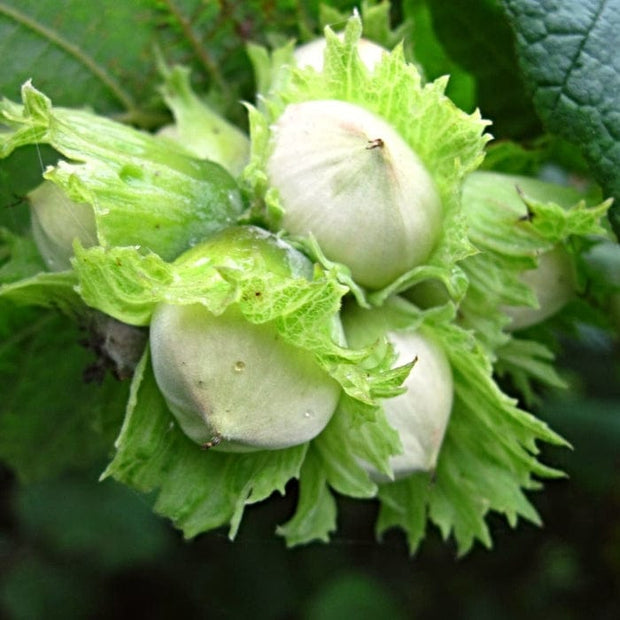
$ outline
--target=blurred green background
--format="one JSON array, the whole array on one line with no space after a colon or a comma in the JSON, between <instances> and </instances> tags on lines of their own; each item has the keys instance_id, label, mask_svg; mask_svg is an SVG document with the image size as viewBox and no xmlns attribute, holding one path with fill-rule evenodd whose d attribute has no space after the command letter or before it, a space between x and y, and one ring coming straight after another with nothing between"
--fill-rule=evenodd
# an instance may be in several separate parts
<instances>
[{"instance_id":1,"label":"blurred green background","mask_svg":"<svg viewBox=\"0 0 620 620\"><path fill-rule=\"evenodd\" d=\"M294 509L294 484L286 498L276 498L248 510L236 541L229 541L224 530L186 541L164 520L152 514L147 499L109 480L97 484L99 469L72 472L56 479L25 485L17 483L8 470L2 470L2 507L0 519L0 607L3 616L11 619L136 618L303 618L315 620L391 618L544 619L617 619L620 615L620 381L619 346L598 332L587 332L565 344L562 362L574 378L574 390L547 396L540 413L573 444L574 450L549 450L544 461L564 468L569 478L547 483L543 491L532 496L545 524L542 529L522 522L514 531L497 515L489 519L495 543L493 551L477 547L466 557L457 560L455 547L432 530L416 556L410 558L404 538L397 530L376 542L372 527L377 512L374 502L340 501L339 531L330 544L314 544L289 551L273 532L273 523L284 522Z\"/></svg>"}]
</instances>

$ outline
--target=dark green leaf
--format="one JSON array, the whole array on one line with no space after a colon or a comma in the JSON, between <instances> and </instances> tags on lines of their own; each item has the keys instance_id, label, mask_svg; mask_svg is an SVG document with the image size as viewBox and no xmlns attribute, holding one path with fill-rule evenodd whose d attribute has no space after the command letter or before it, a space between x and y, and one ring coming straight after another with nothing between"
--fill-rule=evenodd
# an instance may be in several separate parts
<instances>
[{"instance_id":1,"label":"dark green leaf","mask_svg":"<svg viewBox=\"0 0 620 620\"><path fill-rule=\"evenodd\" d=\"M34 0L3 0L0 4L0 56L4 60L0 65L0 94L15 99L22 84L29 79L49 93L58 105L75 106L91 105L101 113L135 112L148 96L153 96L148 87L155 74L151 56L154 32L151 0L145 0L123 3L108 0L98 3L85 3L78 0L67 0L59 4Z\"/></svg>"},{"instance_id":2,"label":"dark green leaf","mask_svg":"<svg viewBox=\"0 0 620 620\"><path fill-rule=\"evenodd\" d=\"M67 554L75 560L87 560L89 565L115 569L152 558L166 550L168 544L173 540L163 522L152 514L149 503L127 488L110 481L97 484L97 473L91 471L87 476L65 476L57 480L48 480L18 487L14 499L14 509L23 530L30 537L61 554Z\"/></svg>"},{"instance_id":3,"label":"dark green leaf","mask_svg":"<svg viewBox=\"0 0 620 620\"><path fill-rule=\"evenodd\" d=\"M20 479L29 481L53 476L66 469L89 465L105 456L111 446L113 434L123 413L126 396L126 386L110 379L100 385L83 382L82 373L94 362L93 355L78 345L78 340L83 336L72 323L54 313L26 310L3 301L0 307L0 370L2 374L2 401L0 405L0 458L13 467Z\"/></svg>"},{"instance_id":4,"label":"dark green leaf","mask_svg":"<svg viewBox=\"0 0 620 620\"><path fill-rule=\"evenodd\" d=\"M597 398L587 399L580 395L574 393L570 395L557 395L546 403L544 411L545 418L563 433L574 447L574 453L557 453L557 459L566 470L572 484L599 491L615 489L617 484L617 455L620 442L620 400ZM620 373L613 373L609 375L616 378L616 386Z\"/></svg>"},{"instance_id":5,"label":"dark green leaf","mask_svg":"<svg viewBox=\"0 0 620 620\"><path fill-rule=\"evenodd\" d=\"M426 0L436 35L449 57L475 78L476 88L476 104L480 109L483 116L494 122L491 131L496 138L517 138L539 134L540 127L519 73L509 26L497 0L462 0L456 5L450 2L436 2ZM405 5L419 5L421 0L408 0Z\"/></svg>"},{"instance_id":6,"label":"dark green leaf","mask_svg":"<svg viewBox=\"0 0 620 620\"><path fill-rule=\"evenodd\" d=\"M45 145L37 145L35 146L27 146L19 149L6 159L0 160L0 226L8 227L11 231L22 233L29 229L30 223L29 206L25 195L43 181L42 175L47 165L55 164L58 158L57 154L52 148Z\"/></svg>"},{"instance_id":7,"label":"dark green leaf","mask_svg":"<svg viewBox=\"0 0 620 620\"><path fill-rule=\"evenodd\" d=\"M466 111L471 112L476 108L475 94L476 83L472 75L462 69L457 62L448 56L433 27L433 21L430 8L426 0L411 0L403 4L405 14L413 23L413 31L409 37L412 42L414 60L423 67L425 77L429 82L445 75L451 76L446 89L446 94L454 101L457 106Z\"/></svg>"},{"instance_id":8,"label":"dark green leaf","mask_svg":"<svg viewBox=\"0 0 620 620\"><path fill-rule=\"evenodd\" d=\"M0 283L11 282L19 280L23 278L27 278L45 269L43 262L34 242L30 237L22 237L14 234L6 229L0 228Z\"/></svg>"},{"instance_id":9,"label":"dark green leaf","mask_svg":"<svg viewBox=\"0 0 620 620\"><path fill-rule=\"evenodd\" d=\"M89 575L80 574L79 587L76 587L76 573L68 566L27 553L22 553L3 575L3 581L0 587L0 601L4 613L14 620L25 620L33 618L47 618L51 620L58 620L62 618L81 618L92 617L95 612L93 605L94 594L96 587Z\"/></svg>"},{"instance_id":10,"label":"dark green leaf","mask_svg":"<svg viewBox=\"0 0 620 620\"><path fill-rule=\"evenodd\" d=\"M0 286L0 296L17 304L40 306L55 309L70 317L77 317L85 311L84 303L74 289L76 282L75 274L72 270L63 272L40 272L33 276L13 282L9 282ZM19 265L14 265L14 261L9 261L0 272L0 279L5 275L5 266L9 274L14 269L18 269ZM37 265L33 261L32 266Z\"/></svg>"},{"instance_id":11,"label":"dark green leaf","mask_svg":"<svg viewBox=\"0 0 620 620\"><path fill-rule=\"evenodd\" d=\"M393 620L402 620L411 616L404 611L391 588L387 587L378 580L367 575L360 569L351 567L343 573L338 573L333 579L322 586L309 602L308 610L304 616L307 620L339 620L343 618L356 618L360 620L375 618L389 618Z\"/></svg>"},{"instance_id":12,"label":"dark green leaf","mask_svg":"<svg viewBox=\"0 0 620 620\"><path fill-rule=\"evenodd\" d=\"M620 233L620 97L620 57L618 53L620 24L620 2L613 0L504 0L504 5L513 25L522 69L532 92L534 105L547 128L580 147L595 176L607 194L617 199L610 215L616 231Z\"/></svg>"},{"instance_id":13,"label":"dark green leaf","mask_svg":"<svg viewBox=\"0 0 620 620\"><path fill-rule=\"evenodd\" d=\"M318 6L302 6L294 0L235 2L205 2L201 0L137 0L125 3L108 0L96 3L68 0L59 4L34 0L1 0L0 9L0 94L15 99L24 81L31 79L35 85L48 92L56 105L81 107L89 104L99 113L120 115L143 126L163 123L165 116L160 113L145 115L145 110L152 110L158 79L153 52L157 45L170 64L181 63L190 66L202 91L213 89L222 109L239 121L244 115L239 99L252 97L252 79L244 43L249 40L266 42L266 34L277 27L279 35L297 36L299 23L317 20Z\"/></svg>"}]
</instances>

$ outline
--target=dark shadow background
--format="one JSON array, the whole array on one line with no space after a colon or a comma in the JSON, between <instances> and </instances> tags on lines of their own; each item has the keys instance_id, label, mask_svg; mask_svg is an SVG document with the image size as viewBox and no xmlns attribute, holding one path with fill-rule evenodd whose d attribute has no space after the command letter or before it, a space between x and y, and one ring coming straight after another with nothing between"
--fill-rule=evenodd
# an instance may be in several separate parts
<instances>
[{"instance_id":1,"label":"dark shadow background","mask_svg":"<svg viewBox=\"0 0 620 620\"><path fill-rule=\"evenodd\" d=\"M0 559L0 610L9 619L213 618L320 619L428 618L577 620L581 619L614 620L620 616L620 370L618 345L599 337L566 343L561 363L573 377L574 390L563 394L549 394L540 414L573 444L574 450L546 449L543 461L564 468L569 478L547 483L544 490L531 496L545 524L541 529L522 521L514 531L496 514L489 518L495 549L476 548L460 560L451 541L444 542L433 528L416 556L410 557L402 533L393 530L379 543L372 532L377 509L375 503L340 499L339 531L330 544L315 544L289 551L273 532L273 523L282 523L292 514L295 498L294 484L285 498L275 497L247 511L237 541L229 542L225 530L207 534L186 542L166 521L153 515L147 499L111 481L97 483L98 471L76 471L54 480L27 485L18 484L6 469L1 474Z\"/></svg>"}]
</instances>

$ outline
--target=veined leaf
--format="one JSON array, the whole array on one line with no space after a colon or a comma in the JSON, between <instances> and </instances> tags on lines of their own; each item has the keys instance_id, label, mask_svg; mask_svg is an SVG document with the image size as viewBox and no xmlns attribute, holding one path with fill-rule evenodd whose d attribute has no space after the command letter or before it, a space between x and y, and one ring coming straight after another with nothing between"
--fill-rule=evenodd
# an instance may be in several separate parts
<instances>
[{"instance_id":1,"label":"veined leaf","mask_svg":"<svg viewBox=\"0 0 620 620\"><path fill-rule=\"evenodd\" d=\"M68 468L89 466L106 457L121 421L127 394L127 385L109 378L101 384L85 383L82 373L94 362L93 355L78 345L78 340L85 338L71 322L55 313L18 307L0 299L0 369L2 373L2 400L0 406L0 458L12 466L22 480L29 481L51 477Z\"/></svg>"},{"instance_id":2,"label":"veined leaf","mask_svg":"<svg viewBox=\"0 0 620 620\"><path fill-rule=\"evenodd\" d=\"M533 101L539 115L548 129L578 146L589 163L595 176L607 195L614 197L616 202L610 214L616 233L620 234L620 98L620 56L617 52L620 26L620 5L617 1L591 0L569 0L562 2L551 0L502 0L514 29L521 66L533 95Z\"/></svg>"},{"instance_id":3,"label":"veined leaf","mask_svg":"<svg viewBox=\"0 0 620 620\"><path fill-rule=\"evenodd\" d=\"M510 27L497 0L461 0L457 7L448 2L434 2L430 0L411 0L407 4L422 4L428 7L437 37L454 63L468 72L473 78L475 94L475 104L492 123L492 132L495 138L529 138L539 133L540 125L523 83L523 79L518 70L518 65L511 39Z\"/></svg>"},{"instance_id":4,"label":"veined leaf","mask_svg":"<svg viewBox=\"0 0 620 620\"><path fill-rule=\"evenodd\" d=\"M146 85L156 77L150 57L155 29L153 24L150 0L140 0L130 3L106 2L91 6L77 0L69 0L61 5L33 0L3 0L0 4L0 56L4 59L0 69L0 81L3 96L16 97L23 82L33 79L61 105L72 106L92 105L99 113L136 113L147 97L152 95ZM122 62L118 56L122 49Z\"/></svg>"},{"instance_id":5,"label":"veined leaf","mask_svg":"<svg viewBox=\"0 0 620 620\"><path fill-rule=\"evenodd\" d=\"M28 82L22 87L23 106L5 99L0 102L0 121L12 129L0 134L0 157L6 157L19 147L42 143L51 145L68 159L47 170L45 176L61 187L71 200L91 204L94 210L98 239L103 246L124 245L141 245L156 251L165 258L173 258L194 243L229 224L242 210L241 200L232 177L221 167L213 162L197 160L174 148L171 143L103 117L84 111L53 107L49 99Z\"/></svg>"}]
</instances>

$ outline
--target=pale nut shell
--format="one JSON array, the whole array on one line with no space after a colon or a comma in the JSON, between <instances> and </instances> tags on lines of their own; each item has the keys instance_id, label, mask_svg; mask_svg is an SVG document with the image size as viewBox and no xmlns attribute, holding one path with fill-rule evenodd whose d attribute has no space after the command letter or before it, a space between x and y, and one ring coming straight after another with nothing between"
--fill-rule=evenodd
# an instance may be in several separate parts
<instances>
[{"instance_id":1,"label":"pale nut shell","mask_svg":"<svg viewBox=\"0 0 620 620\"><path fill-rule=\"evenodd\" d=\"M162 304L156 310L152 319L150 344L156 381L169 407L185 434L198 444L226 451L249 451L285 448L307 442L321 432L335 411L341 388L316 362L313 355L284 341L272 324L250 324L236 311L230 308L218 317L199 304L185 306Z\"/></svg>"},{"instance_id":2,"label":"pale nut shell","mask_svg":"<svg viewBox=\"0 0 620 620\"><path fill-rule=\"evenodd\" d=\"M417 471L429 471L435 468L452 409L454 390L453 377L450 364L444 351L432 340L420 332L388 332L388 338L394 346L398 356L396 365L401 365L418 359L403 385L408 391L395 397L382 401L387 420L394 429L398 431L403 449L402 454L391 457L390 462L395 479L401 479ZM386 482L389 478L364 461L360 462L376 481Z\"/></svg>"},{"instance_id":3,"label":"pale nut shell","mask_svg":"<svg viewBox=\"0 0 620 620\"><path fill-rule=\"evenodd\" d=\"M554 249L540 255L538 266L534 269L528 270L522 273L520 279L532 288L538 301L538 307L520 306L503 306L502 311L510 317L511 321L507 326L508 331L514 331L526 328L541 322L555 314L565 306L575 294L576 284L575 268L571 257L563 247L557 245Z\"/></svg>"},{"instance_id":4,"label":"pale nut shell","mask_svg":"<svg viewBox=\"0 0 620 620\"><path fill-rule=\"evenodd\" d=\"M313 235L327 258L347 265L358 283L371 289L383 288L408 271L424 262L432 251L441 231L442 206L431 176L419 158L394 128L383 119L362 107L338 100L318 100L289 105L272 128L272 151L266 166L270 184L277 190L283 209L281 227L293 235Z\"/></svg>"},{"instance_id":5,"label":"pale nut shell","mask_svg":"<svg viewBox=\"0 0 620 620\"><path fill-rule=\"evenodd\" d=\"M83 247L89 247L97 244L96 224L94 211L92 205L85 203L78 203L70 200L62 190L52 182L46 180L27 195L31 208L31 222L33 237L40 253L49 271L62 271L71 269L71 258L73 254L73 243L77 238Z\"/></svg>"}]
</instances>

